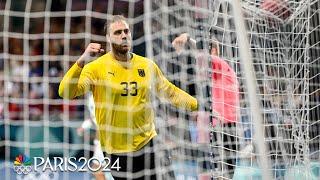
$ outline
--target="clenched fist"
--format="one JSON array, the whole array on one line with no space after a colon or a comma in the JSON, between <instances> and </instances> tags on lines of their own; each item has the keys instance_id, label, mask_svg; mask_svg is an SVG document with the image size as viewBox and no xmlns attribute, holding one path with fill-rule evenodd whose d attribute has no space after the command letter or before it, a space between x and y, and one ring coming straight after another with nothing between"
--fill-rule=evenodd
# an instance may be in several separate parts
<instances>
[{"instance_id":1,"label":"clenched fist","mask_svg":"<svg viewBox=\"0 0 320 180\"><path fill-rule=\"evenodd\" d=\"M104 49L101 48L101 44L97 43L90 43L87 47L85 51L77 61L77 64L81 67L82 67L87 63L88 63L97 58L98 55L104 52Z\"/></svg>"},{"instance_id":2,"label":"clenched fist","mask_svg":"<svg viewBox=\"0 0 320 180\"><path fill-rule=\"evenodd\" d=\"M185 45L188 41L189 37L190 38L188 33L184 33L180 35L173 40L172 44L178 54L180 53L185 46Z\"/></svg>"}]
</instances>

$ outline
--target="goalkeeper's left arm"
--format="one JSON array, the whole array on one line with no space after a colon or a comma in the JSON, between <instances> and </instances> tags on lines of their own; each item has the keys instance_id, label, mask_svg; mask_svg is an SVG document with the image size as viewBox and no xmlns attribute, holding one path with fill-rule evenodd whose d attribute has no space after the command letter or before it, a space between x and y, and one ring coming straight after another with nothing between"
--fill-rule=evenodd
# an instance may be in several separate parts
<instances>
[{"instance_id":1,"label":"goalkeeper's left arm","mask_svg":"<svg viewBox=\"0 0 320 180\"><path fill-rule=\"evenodd\" d=\"M193 97L184 91L180 89L167 80L164 76L161 71L156 64L154 64L155 70L156 81L156 85L157 95L161 98L163 98L168 101L172 104L177 107L186 109L187 110L194 111L198 110L198 103L197 99Z\"/></svg>"}]
</instances>

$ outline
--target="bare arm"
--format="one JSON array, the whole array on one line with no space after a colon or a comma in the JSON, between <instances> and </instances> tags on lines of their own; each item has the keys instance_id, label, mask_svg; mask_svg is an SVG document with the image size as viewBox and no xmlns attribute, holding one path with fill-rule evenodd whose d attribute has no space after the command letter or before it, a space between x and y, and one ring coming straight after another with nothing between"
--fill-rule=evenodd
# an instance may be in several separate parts
<instances>
[{"instance_id":1,"label":"bare arm","mask_svg":"<svg viewBox=\"0 0 320 180\"><path fill-rule=\"evenodd\" d=\"M197 49L196 44L196 40L192 39L188 33L184 33L182 34L181 34L173 40L172 44L178 54L180 54L183 49L184 49L187 44L189 44L192 50L196 50Z\"/></svg>"}]
</instances>

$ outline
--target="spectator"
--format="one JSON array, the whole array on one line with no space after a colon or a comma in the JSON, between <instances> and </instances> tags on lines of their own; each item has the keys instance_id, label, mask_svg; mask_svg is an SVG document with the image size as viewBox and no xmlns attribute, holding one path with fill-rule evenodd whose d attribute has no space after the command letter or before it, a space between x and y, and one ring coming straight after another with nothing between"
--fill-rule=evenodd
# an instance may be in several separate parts
<instances>
[{"instance_id":1,"label":"spectator","mask_svg":"<svg viewBox=\"0 0 320 180\"><path fill-rule=\"evenodd\" d=\"M177 52L179 53L184 49L187 43L193 49L199 48L196 52L197 70L202 69L206 70L210 69L209 65L210 63L212 69L211 80L212 103L211 106L212 110L218 113L218 117L213 118L210 123L202 124L211 116L207 113L203 112L199 112L198 120L199 128L199 135L198 140L201 142L209 143L209 135L208 128L202 128L207 126L210 124L214 127L222 129L222 133L218 132L214 132L211 140L214 142L221 141L224 151L225 157L218 156L225 159L219 159L224 163L220 166L226 166L227 174L224 175L232 179L236 163L236 153L238 142L237 133L236 129L238 108L239 104L239 86L235 72L223 59L219 57L219 45L216 39L209 41L209 54L207 50L203 49L204 44L200 42L202 46L201 48L194 39L190 38L189 33L184 33L175 38L172 43ZM201 71L198 74L197 80L202 79L206 79L209 77L205 71ZM221 151L221 149L215 148L214 153Z\"/></svg>"}]
</instances>

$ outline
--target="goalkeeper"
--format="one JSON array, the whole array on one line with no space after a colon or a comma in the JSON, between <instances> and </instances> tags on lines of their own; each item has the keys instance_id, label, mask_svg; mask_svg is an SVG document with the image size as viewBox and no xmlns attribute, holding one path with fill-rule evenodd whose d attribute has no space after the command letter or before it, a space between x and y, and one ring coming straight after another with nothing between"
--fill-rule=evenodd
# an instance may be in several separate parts
<instances>
[{"instance_id":1,"label":"goalkeeper","mask_svg":"<svg viewBox=\"0 0 320 180\"><path fill-rule=\"evenodd\" d=\"M112 18L105 26L105 31L107 40L110 44L112 50L98 58L92 57L105 52L98 43L90 43L82 55L68 71L63 78L59 87L59 96L66 98L74 98L92 90L95 104L95 111L101 145L102 149L107 157L111 159L110 165L116 164L117 169L111 169L112 176L116 179L156 179L155 168L155 156L153 148L153 139L157 134L155 130L154 115L154 111L152 107L153 94L160 98L165 100L178 107L193 111L197 110L198 106L197 100L168 81L154 62L144 57L135 54L130 51L132 43L132 38L128 23L124 17L117 15Z\"/></svg>"}]
</instances>

